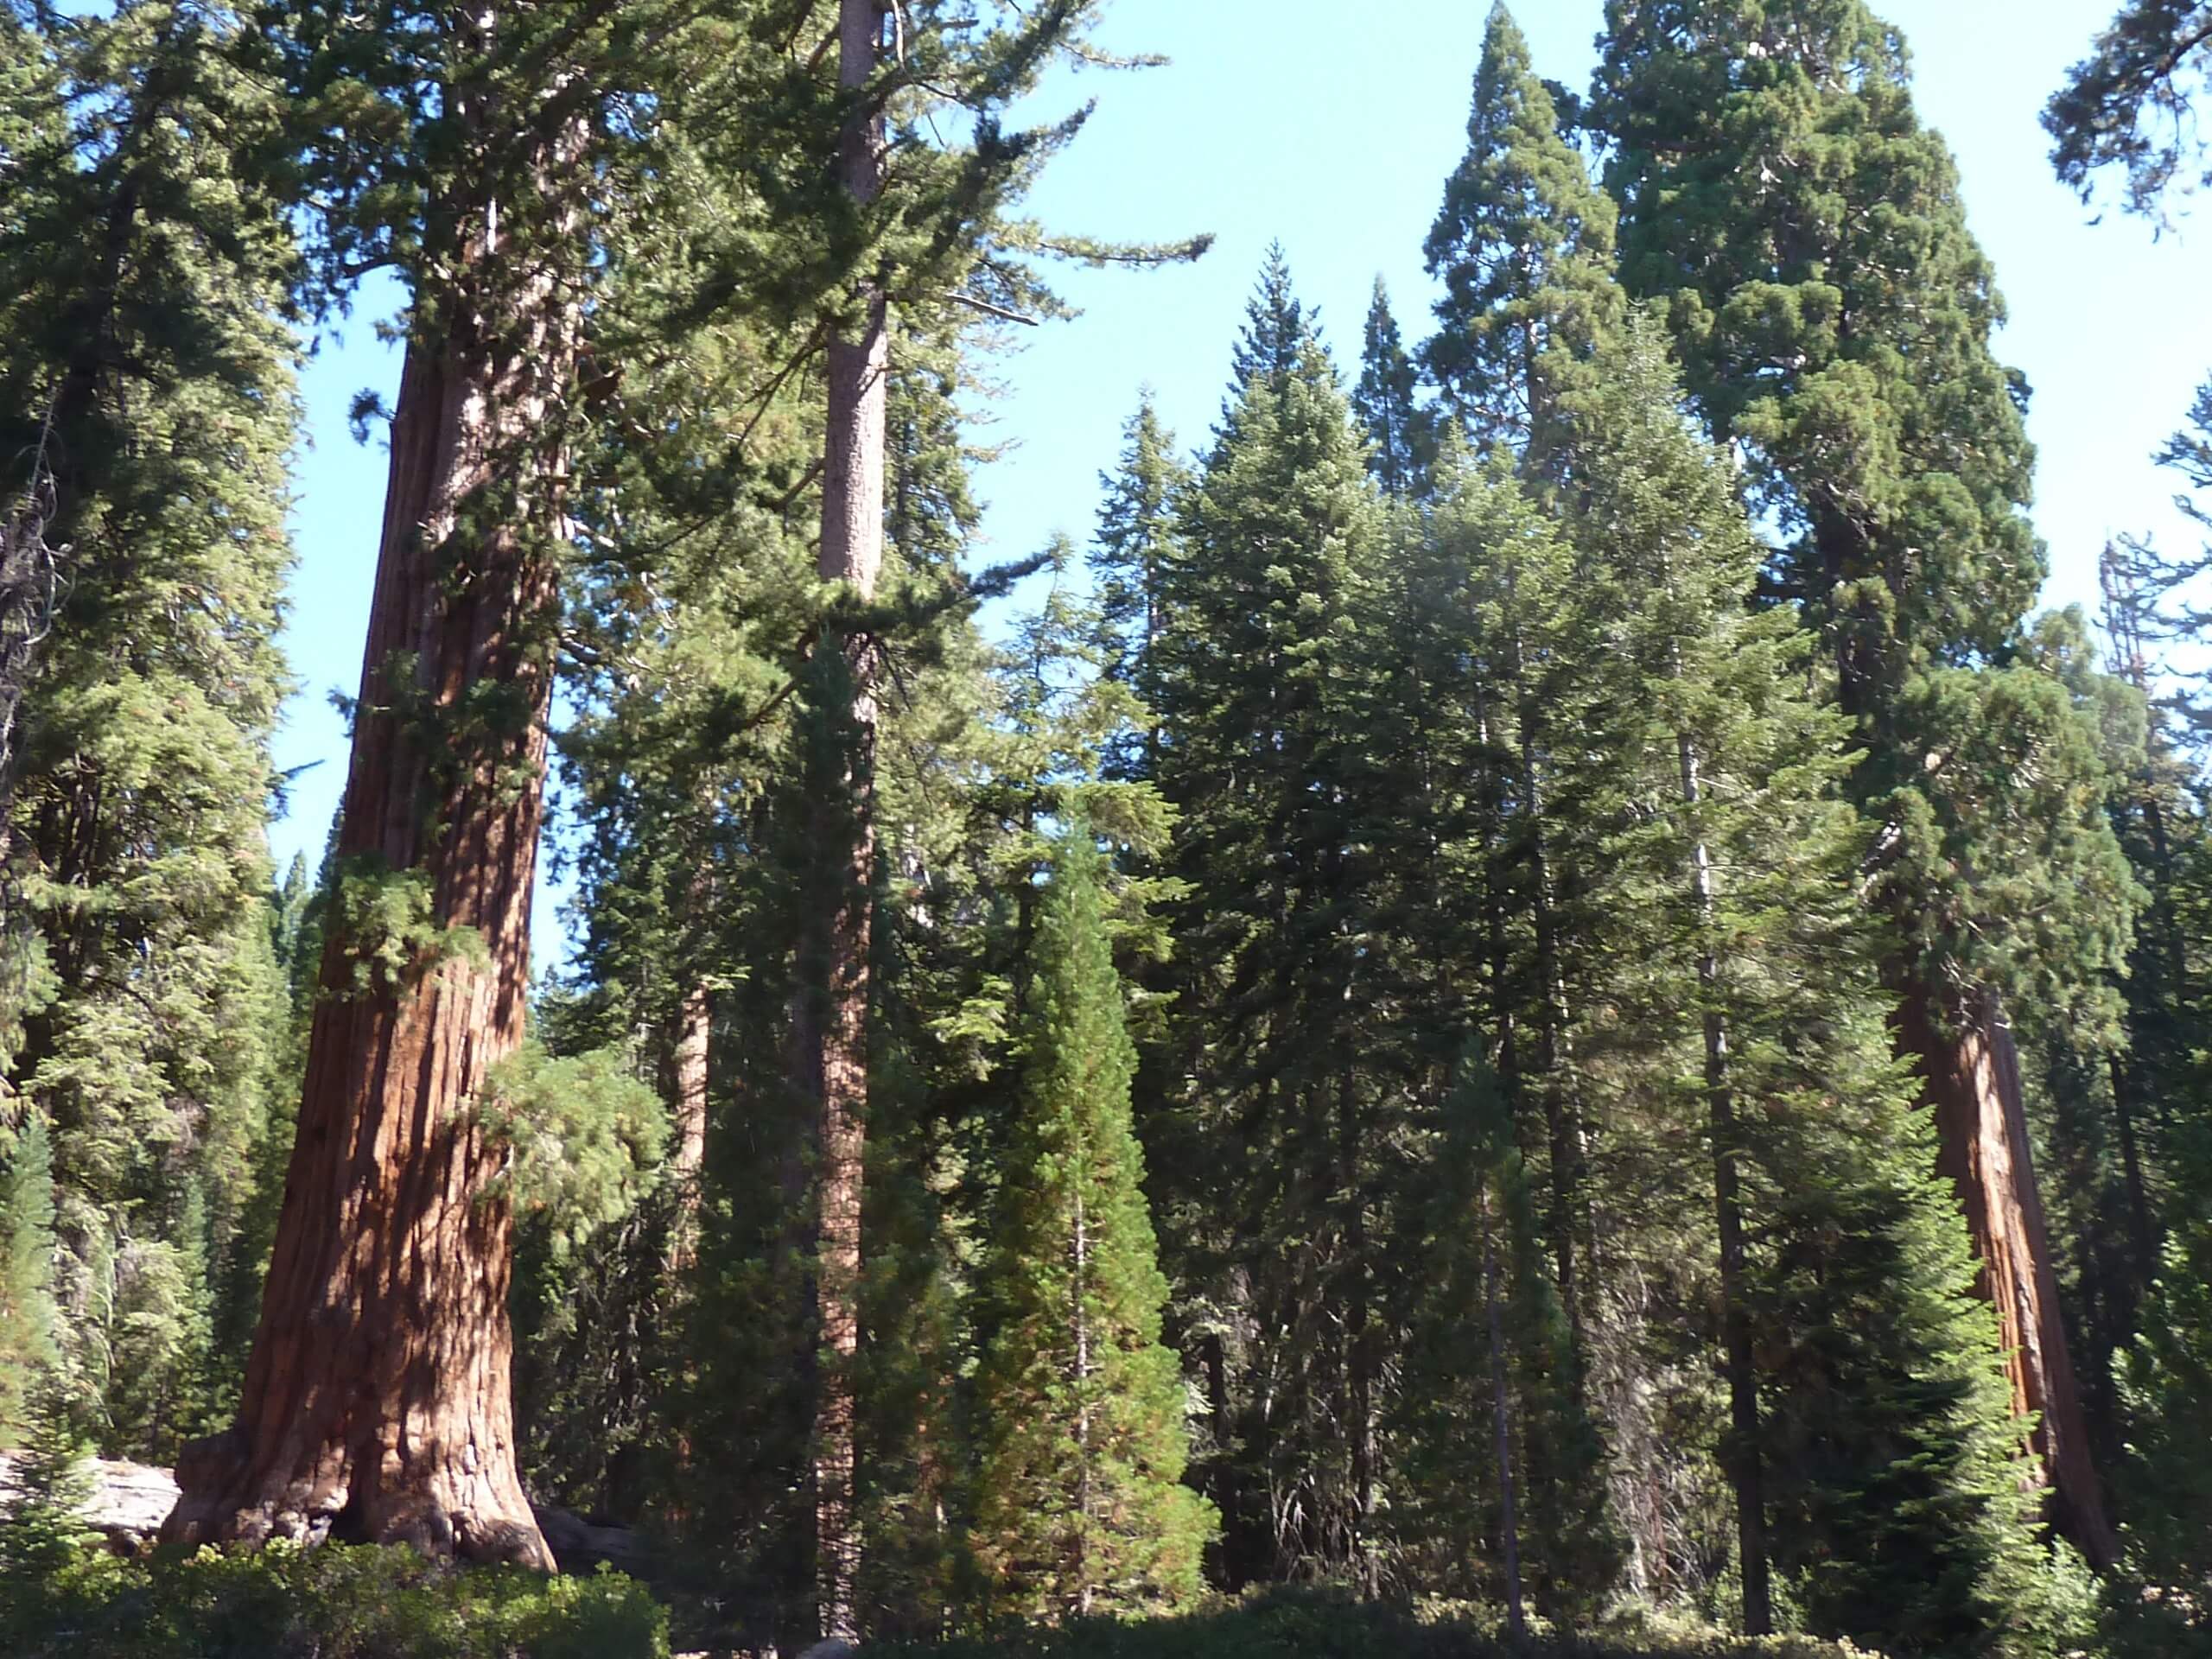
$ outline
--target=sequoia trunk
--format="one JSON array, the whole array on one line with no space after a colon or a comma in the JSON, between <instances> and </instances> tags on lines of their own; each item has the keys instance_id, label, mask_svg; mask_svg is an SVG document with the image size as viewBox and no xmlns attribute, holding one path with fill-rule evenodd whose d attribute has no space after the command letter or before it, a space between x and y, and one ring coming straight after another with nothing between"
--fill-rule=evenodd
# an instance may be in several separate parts
<instances>
[{"instance_id":1,"label":"sequoia trunk","mask_svg":"<svg viewBox=\"0 0 2212 1659\"><path fill-rule=\"evenodd\" d=\"M454 207L467 226L459 270L497 270L499 291L458 288L418 299L391 431L390 479L338 853L344 883L324 953L298 1124L257 1330L234 1426L187 1449L177 1471L181 1493L163 1535L186 1543L301 1538L411 1541L437 1554L553 1566L517 1473L510 1382L511 1214L498 1183L505 1152L476 1112L491 1068L522 1039L558 597L555 544L563 527L559 409L578 349L575 302L553 268L570 254L575 225L541 219L537 249L501 244L493 203ZM530 159L547 203L574 160L575 131L540 141Z\"/></svg>"},{"instance_id":2,"label":"sequoia trunk","mask_svg":"<svg viewBox=\"0 0 2212 1659\"><path fill-rule=\"evenodd\" d=\"M2012 1032L1993 997L1944 1007L1939 1018L1930 993L1916 985L1908 990L1898 1014L1900 1046L1919 1059L1919 1069L1938 1128L1940 1168L1956 1185L1980 1267L1980 1288L1998 1311L2015 1410L2037 1417L2033 1443L2052 1489L2053 1520L2100 1571L2112 1567L2119 1554L2093 1464L2050 1260L2045 1219L2030 1156L2017 1052Z\"/></svg>"}]
</instances>

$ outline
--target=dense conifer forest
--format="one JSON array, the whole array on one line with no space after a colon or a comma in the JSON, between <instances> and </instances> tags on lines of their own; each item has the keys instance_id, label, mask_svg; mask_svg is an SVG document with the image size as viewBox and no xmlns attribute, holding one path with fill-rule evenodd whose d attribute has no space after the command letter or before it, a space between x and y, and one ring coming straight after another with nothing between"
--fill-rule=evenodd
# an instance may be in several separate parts
<instances>
[{"instance_id":1,"label":"dense conifer forest","mask_svg":"<svg viewBox=\"0 0 2212 1659\"><path fill-rule=\"evenodd\" d=\"M978 414L1013 331L1063 319L1056 265L1162 266L1208 246L1091 242L1024 205L1085 113L1033 128L1027 96L1061 64L1119 67L1093 35L1105 0L0 0L0 1645L23 1655L1816 1655L1843 1641L1899 1659L2145 1659L2212 1652L2212 713L2202 645L2212 543L2212 381L2159 457L2205 545L2112 541L2100 614L2044 610L2024 381L2000 354L2004 302L1880 0L1608 0L1592 84L1549 80L1503 3L1482 29L1462 162L1436 185L1433 310L1325 334L1280 248L1259 269L1208 432L1131 410L1091 535L1000 564L978 554ZM402 296L398 396L353 410L391 460L342 808L319 868L271 864L286 612L301 365L377 272ZM2212 4L2129 0L2043 108L2058 179L2167 226L2211 182ZM159 1535L98 1535L91 1458L174 1471ZM564 849L571 950L531 976L541 842Z\"/></svg>"}]
</instances>

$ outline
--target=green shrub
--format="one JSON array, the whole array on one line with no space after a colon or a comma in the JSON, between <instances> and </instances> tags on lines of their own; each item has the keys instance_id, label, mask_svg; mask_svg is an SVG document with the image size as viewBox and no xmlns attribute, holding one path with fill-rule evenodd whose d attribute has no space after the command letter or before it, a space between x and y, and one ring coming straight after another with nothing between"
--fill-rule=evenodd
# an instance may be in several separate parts
<instances>
[{"instance_id":1,"label":"green shrub","mask_svg":"<svg viewBox=\"0 0 2212 1659\"><path fill-rule=\"evenodd\" d=\"M0 1581L0 1650L14 1659L667 1659L666 1612L640 1586L611 1573L588 1578L549 1578L518 1568L467 1568L433 1563L408 1548L301 1548L275 1544L257 1552L161 1553L142 1564L90 1554L49 1573L13 1573Z\"/></svg>"},{"instance_id":2,"label":"green shrub","mask_svg":"<svg viewBox=\"0 0 2212 1659\"><path fill-rule=\"evenodd\" d=\"M1805 1638L1747 1639L1713 1633L1622 1636L1537 1635L1517 1651L1489 1625L1455 1617L1429 1617L1322 1592L1278 1592L1192 1616L1144 1620L1078 1619L1054 1628L1027 1627L940 1644L868 1644L866 1659L1844 1659L1861 1650Z\"/></svg>"}]
</instances>

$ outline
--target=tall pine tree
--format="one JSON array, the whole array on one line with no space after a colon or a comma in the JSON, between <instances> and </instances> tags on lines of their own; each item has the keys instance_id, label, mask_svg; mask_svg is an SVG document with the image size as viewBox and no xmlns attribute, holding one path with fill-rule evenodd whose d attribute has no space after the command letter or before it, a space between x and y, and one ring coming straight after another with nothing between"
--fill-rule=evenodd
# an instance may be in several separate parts
<instances>
[{"instance_id":1,"label":"tall pine tree","mask_svg":"<svg viewBox=\"0 0 2212 1659\"><path fill-rule=\"evenodd\" d=\"M1385 495L1402 499L1421 494L1434 448L1431 416L1419 400L1420 373L1392 312L1383 283L1378 276L1364 327L1361 375L1351 394L1352 409L1370 442L1369 469Z\"/></svg>"},{"instance_id":2,"label":"tall pine tree","mask_svg":"<svg viewBox=\"0 0 2212 1659\"><path fill-rule=\"evenodd\" d=\"M1434 308L1439 329L1424 349L1424 365L1447 406L1476 442L1541 448L1552 401L1603 334L1618 321L1623 303L1611 269L1618 210L1592 181L1582 158L1560 135L1553 92L1535 74L1525 38L1501 0L1490 13L1473 90L1465 156L1446 184L1444 200L1424 246L1428 269L1445 289Z\"/></svg>"},{"instance_id":3,"label":"tall pine tree","mask_svg":"<svg viewBox=\"0 0 2212 1659\"><path fill-rule=\"evenodd\" d=\"M1363 809L1387 785L1364 740L1366 586L1381 549L1379 506L1333 365L1313 334L1279 249L1270 251L1233 357L1230 403L1197 482L1186 494L1147 683L1163 732L1155 781L1180 815L1166 872L1189 885L1168 915L1176 942L1177 1031L1160 1063L1186 1079L1159 1156L1198 1224L1173 1241L1176 1270L1209 1304L1187 1306L1215 1402L1201 1482L1224 1515L1224 1573L1233 1583L1327 1562L1372 1581L1378 1484L1377 1210L1375 1160L1395 1098L1356 1058L1390 1004L1367 991L1383 959L1370 949L1378 873L1356 829ZM1185 1134L1230 1138L1233 1158L1168 1151Z\"/></svg>"}]
</instances>

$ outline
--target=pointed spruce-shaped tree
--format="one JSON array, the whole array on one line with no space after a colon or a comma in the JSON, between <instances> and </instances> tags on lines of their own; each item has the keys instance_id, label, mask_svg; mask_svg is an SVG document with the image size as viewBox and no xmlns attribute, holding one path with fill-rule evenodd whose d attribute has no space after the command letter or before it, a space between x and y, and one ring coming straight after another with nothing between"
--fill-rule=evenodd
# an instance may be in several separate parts
<instances>
[{"instance_id":1,"label":"pointed spruce-shaped tree","mask_svg":"<svg viewBox=\"0 0 2212 1659\"><path fill-rule=\"evenodd\" d=\"M982 1440L975 1502L976 1549L997 1611L1048 1617L1166 1611L1188 1603L1198 1592L1200 1554L1214 1527L1211 1506L1181 1482L1188 1455L1180 1364L1160 1335L1168 1285L1160 1268L1129 1100L1135 1058L1102 906L1100 857L1080 817L1062 833L1037 918L1023 1044L1023 1088L988 1272L1000 1323L977 1382Z\"/></svg>"}]
</instances>

